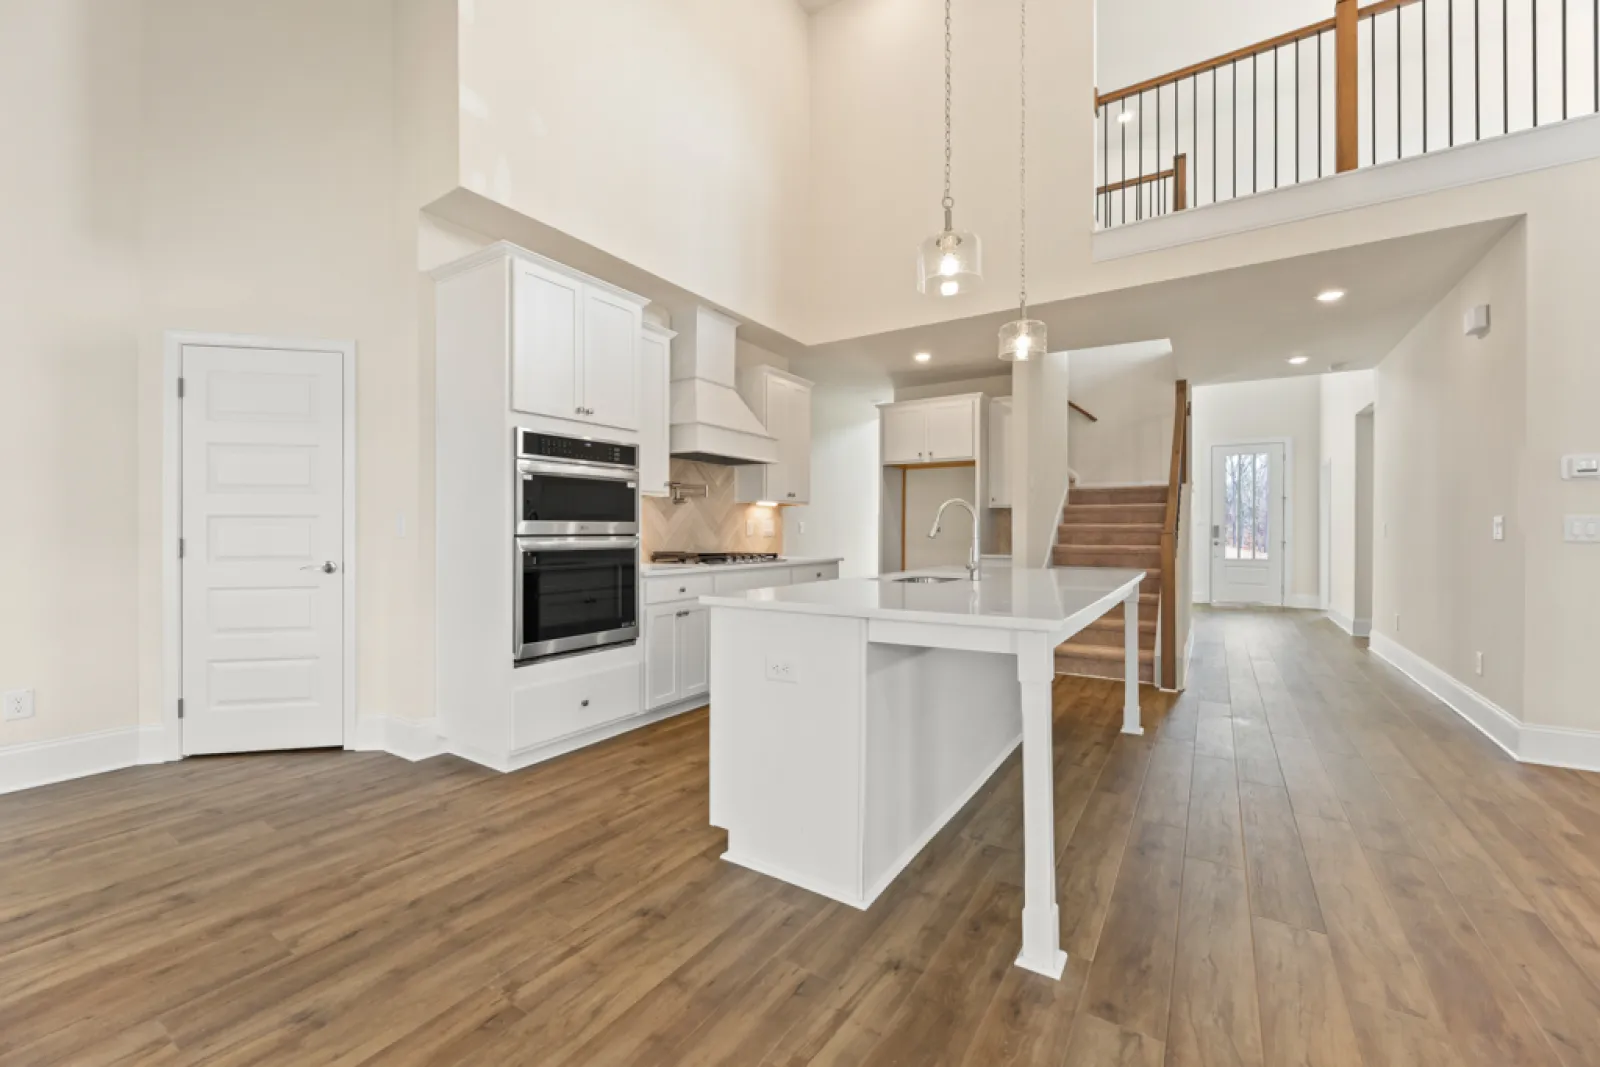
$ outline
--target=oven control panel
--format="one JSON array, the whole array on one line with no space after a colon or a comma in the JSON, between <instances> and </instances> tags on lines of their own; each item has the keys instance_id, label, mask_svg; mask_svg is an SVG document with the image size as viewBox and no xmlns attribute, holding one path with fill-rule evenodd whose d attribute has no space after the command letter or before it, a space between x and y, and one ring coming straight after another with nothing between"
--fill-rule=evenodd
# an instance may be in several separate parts
<instances>
[{"instance_id":1,"label":"oven control panel","mask_svg":"<svg viewBox=\"0 0 1600 1067\"><path fill-rule=\"evenodd\" d=\"M578 462L636 469L638 463L638 451L635 446L545 434L522 429L518 432L519 442L518 453L520 458Z\"/></svg>"}]
</instances>

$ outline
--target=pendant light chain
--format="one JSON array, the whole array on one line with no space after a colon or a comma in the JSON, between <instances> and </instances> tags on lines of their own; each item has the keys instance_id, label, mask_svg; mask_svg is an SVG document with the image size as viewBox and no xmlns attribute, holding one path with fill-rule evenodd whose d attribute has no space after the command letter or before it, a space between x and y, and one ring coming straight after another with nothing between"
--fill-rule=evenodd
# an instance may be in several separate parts
<instances>
[{"instance_id":1,"label":"pendant light chain","mask_svg":"<svg viewBox=\"0 0 1600 1067\"><path fill-rule=\"evenodd\" d=\"M1027 0L1021 0L1021 26L1019 58L1019 68L1021 83L1021 106L1020 139L1021 149L1019 173L1020 177L1020 212L1019 259L1021 318L1027 320L1026 258L1027 182L1026 176L1027 150L1026 134L1027 130L1027 69L1026 65L1027 9Z\"/></svg>"},{"instance_id":2,"label":"pendant light chain","mask_svg":"<svg viewBox=\"0 0 1600 1067\"><path fill-rule=\"evenodd\" d=\"M945 227L947 231L953 228L952 214L954 202L952 192L952 160L953 154L952 113L952 0L945 0L944 41L944 115L945 133L944 156L944 194L942 203L945 214Z\"/></svg>"}]
</instances>

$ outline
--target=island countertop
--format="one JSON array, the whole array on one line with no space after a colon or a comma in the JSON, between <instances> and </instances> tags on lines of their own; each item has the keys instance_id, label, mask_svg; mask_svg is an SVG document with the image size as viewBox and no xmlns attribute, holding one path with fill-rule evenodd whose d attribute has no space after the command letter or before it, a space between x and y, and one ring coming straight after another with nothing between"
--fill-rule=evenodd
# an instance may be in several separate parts
<instances>
[{"instance_id":1,"label":"island countertop","mask_svg":"<svg viewBox=\"0 0 1600 1067\"><path fill-rule=\"evenodd\" d=\"M953 624L1017 631L1053 632L1089 622L1105 613L1109 602L1120 601L1145 578L1145 571L1134 569L1088 568L1015 569L1005 564L985 565L981 581L969 581L964 568L940 568L872 578L849 578L700 598L704 605L801 614ZM918 575L956 577L954 581L931 583L898 582L894 579Z\"/></svg>"}]
</instances>

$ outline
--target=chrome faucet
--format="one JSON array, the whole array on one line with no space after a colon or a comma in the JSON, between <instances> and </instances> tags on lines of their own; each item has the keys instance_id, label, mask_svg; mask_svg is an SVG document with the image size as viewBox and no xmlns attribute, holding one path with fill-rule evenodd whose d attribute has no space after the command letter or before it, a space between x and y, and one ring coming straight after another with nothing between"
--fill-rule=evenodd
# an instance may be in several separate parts
<instances>
[{"instance_id":1,"label":"chrome faucet","mask_svg":"<svg viewBox=\"0 0 1600 1067\"><path fill-rule=\"evenodd\" d=\"M951 498L940 505L928 535L930 539L934 538L940 533L943 513L952 505L958 505L964 508L971 514L973 523L973 538L967 568L970 580L976 582L981 580L979 514L973 505L961 498Z\"/></svg>"}]
</instances>

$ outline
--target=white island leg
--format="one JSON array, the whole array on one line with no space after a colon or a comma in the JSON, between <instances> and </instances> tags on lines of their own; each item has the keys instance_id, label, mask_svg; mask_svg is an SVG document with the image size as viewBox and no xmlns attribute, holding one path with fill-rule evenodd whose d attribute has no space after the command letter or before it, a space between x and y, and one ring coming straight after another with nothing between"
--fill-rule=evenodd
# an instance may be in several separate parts
<instances>
[{"instance_id":1,"label":"white island leg","mask_svg":"<svg viewBox=\"0 0 1600 1067\"><path fill-rule=\"evenodd\" d=\"M1139 698L1139 637L1138 620L1139 586L1136 585L1124 602L1125 616L1125 689L1123 734L1143 735Z\"/></svg>"},{"instance_id":2,"label":"white island leg","mask_svg":"<svg viewBox=\"0 0 1600 1067\"><path fill-rule=\"evenodd\" d=\"M1053 713L1054 648L1043 634L1018 635L1018 676L1021 692L1024 829L1024 894L1022 946L1017 966L1059 980L1065 970L1067 955L1060 947L1060 923L1056 892L1056 856L1054 844Z\"/></svg>"}]
</instances>

